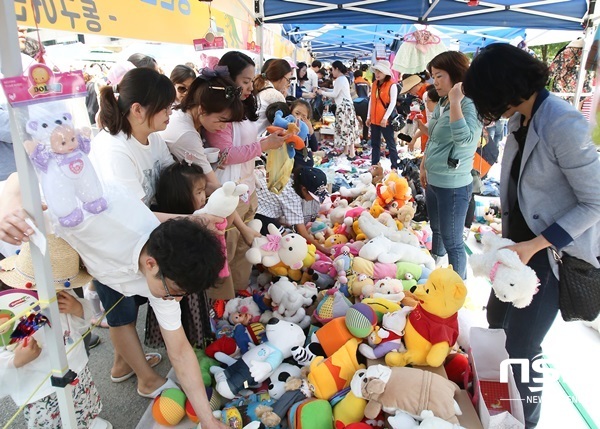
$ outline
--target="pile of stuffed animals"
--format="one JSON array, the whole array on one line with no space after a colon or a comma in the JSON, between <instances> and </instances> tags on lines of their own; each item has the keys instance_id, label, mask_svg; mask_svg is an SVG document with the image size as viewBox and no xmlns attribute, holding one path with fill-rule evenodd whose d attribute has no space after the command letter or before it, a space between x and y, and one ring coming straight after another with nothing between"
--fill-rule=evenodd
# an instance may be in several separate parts
<instances>
[{"instance_id":1,"label":"pile of stuffed animals","mask_svg":"<svg viewBox=\"0 0 600 429\"><path fill-rule=\"evenodd\" d=\"M374 180L375 169L358 176L355 188L344 188L321 206L319 217L306 228L329 250L329 254L322 253L296 233L283 234L273 225L268 225L268 234L255 239L245 257L258 268L246 293L227 302L215 321L216 338L205 350L207 359L211 359L211 401L216 415L233 428L260 421L265 428L309 428L313 429L354 428L458 428L459 409L454 399L463 375L448 379L419 367L439 367L445 364L459 336L458 311L466 301L467 289L462 279L450 268L437 268L429 252L431 241L427 226L410 222L415 211L408 181L394 172ZM511 250L501 249L508 244L495 236L483 239L487 251L474 264L476 274L490 277L498 297L519 307L528 305L535 290L535 280ZM257 231L261 229L260 221L256 220L249 225Z\"/></svg>"}]
</instances>

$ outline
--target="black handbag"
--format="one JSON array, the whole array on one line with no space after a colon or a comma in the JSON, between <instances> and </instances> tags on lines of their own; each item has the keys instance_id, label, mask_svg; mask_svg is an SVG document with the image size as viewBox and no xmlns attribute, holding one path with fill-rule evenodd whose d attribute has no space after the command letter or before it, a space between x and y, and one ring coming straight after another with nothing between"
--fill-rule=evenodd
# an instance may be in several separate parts
<instances>
[{"instance_id":1,"label":"black handbag","mask_svg":"<svg viewBox=\"0 0 600 429\"><path fill-rule=\"evenodd\" d=\"M552 250L555 259L559 265L559 306L562 317L565 321L573 321L577 320L592 321L597 318L600 313L600 269L595 267L587 262L563 252L561 257L553 248Z\"/></svg>"}]
</instances>

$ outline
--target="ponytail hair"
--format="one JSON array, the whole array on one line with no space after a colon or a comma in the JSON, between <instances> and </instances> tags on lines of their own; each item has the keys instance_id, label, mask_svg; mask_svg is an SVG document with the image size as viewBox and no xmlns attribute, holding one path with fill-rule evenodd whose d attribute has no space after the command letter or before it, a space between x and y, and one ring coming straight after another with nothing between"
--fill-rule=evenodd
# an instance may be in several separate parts
<instances>
[{"instance_id":1,"label":"ponytail hair","mask_svg":"<svg viewBox=\"0 0 600 429\"><path fill-rule=\"evenodd\" d=\"M130 138L133 130L128 117L132 104L138 103L146 109L146 120L148 124L156 114L170 106L175 100L175 89L169 78L152 69L146 68L138 68L128 71L118 85L103 87L100 91L100 108L99 119L104 129L113 135L123 132Z\"/></svg>"},{"instance_id":2,"label":"ponytail hair","mask_svg":"<svg viewBox=\"0 0 600 429\"><path fill-rule=\"evenodd\" d=\"M290 64L286 60L282 59L275 59L270 62L268 66L264 72L256 76L253 83L254 89L254 93L256 94L261 91L266 87L268 81L277 81L283 78L284 76L292 71Z\"/></svg>"}]
</instances>

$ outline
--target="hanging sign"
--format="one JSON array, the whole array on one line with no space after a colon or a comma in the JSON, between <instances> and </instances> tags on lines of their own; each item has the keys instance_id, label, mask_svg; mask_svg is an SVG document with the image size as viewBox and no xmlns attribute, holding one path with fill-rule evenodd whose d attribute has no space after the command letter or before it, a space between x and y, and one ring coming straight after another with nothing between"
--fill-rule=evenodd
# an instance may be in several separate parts
<instances>
[{"instance_id":1,"label":"hanging sign","mask_svg":"<svg viewBox=\"0 0 600 429\"><path fill-rule=\"evenodd\" d=\"M208 50L213 49L222 49L224 46L224 39L221 35L217 37L214 37L212 41L208 41L206 38L196 39L193 40L193 44L196 51Z\"/></svg>"},{"instance_id":2,"label":"hanging sign","mask_svg":"<svg viewBox=\"0 0 600 429\"><path fill-rule=\"evenodd\" d=\"M258 45L253 41L247 43L247 50L256 53L260 53L260 46Z\"/></svg>"}]
</instances>

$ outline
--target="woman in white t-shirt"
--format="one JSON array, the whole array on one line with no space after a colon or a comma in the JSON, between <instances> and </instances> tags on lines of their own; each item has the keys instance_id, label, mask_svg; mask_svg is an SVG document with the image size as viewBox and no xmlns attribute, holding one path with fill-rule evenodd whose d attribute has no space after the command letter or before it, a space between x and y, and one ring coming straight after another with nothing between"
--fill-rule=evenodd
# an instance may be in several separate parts
<instances>
[{"instance_id":1,"label":"woman in white t-shirt","mask_svg":"<svg viewBox=\"0 0 600 429\"><path fill-rule=\"evenodd\" d=\"M331 75L335 78L333 85L333 90L318 89L317 93L325 97L334 99L336 106L335 120L334 127L335 131L334 138L334 144L336 148L343 150L342 154L348 156L348 159L353 160L355 156L355 145L361 142L359 125L354 108L350 91L350 82L346 76L347 68L341 61L333 61Z\"/></svg>"},{"instance_id":2,"label":"woman in white t-shirt","mask_svg":"<svg viewBox=\"0 0 600 429\"><path fill-rule=\"evenodd\" d=\"M262 135L270 124L267 119L266 114L266 110L269 105L276 102L286 102L285 97L292 81L292 69L288 61L281 59L271 60L266 70L254 78L253 85L253 91L258 104L258 111L257 109L258 119L257 123L258 129L258 135Z\"/></svg>"},{"instance_id":3,"label":"woman in white t-shirt","mask_svg":"<svg viewBox=\"0 0 600 429\"><path fill-rule=\"evenodd\" d=\"M102 87L100 91L100 119L104 129L93 139L91 156L97 171L105 183L116 183L125 187L149 207L154 198L157 180L161 169L173 164L174 160L162 138L155 132L164 130L169 122L171 107L175 99L175 88L168 78L154 70L146 68L138 68L128 71L118 85ZM94 280L95 287L105 309L113 309L106 315L115 352L111 375L111 380L118 383L137 375L138 394L147 397L157 396L161 390L173 385L151 368L160 362L160 356L145 355L136 330L137 312L138 305L146 301L137 296L126 296L108 286ZM176 216L166 213L154 213L158 220L163 221ZM131 218L132 227L139 219ZM123 261L123 266L127 266L127 261ZM109 229L105 234L112 234Z\"/></svg>"},{"instance_id":4,"label":"woman in white t-shirt","mask_svg":"<svg viewBox=\"0 0 600 429\"><path fill-rule=\"evenodd\" d=\"M254 161L265 151L281 147L284 143L284 137L274 134L259 140L256 100L252 92L255 72L255 64L251 58L239 51L230 51L223 56L219 62L219 67L226 67L231 78L240 90L240 97L244 106L244 119L226 124L217 132L205 126L203 133L209 146L220 148L220 168L215 171L221 183L229 180L248 185L248 194L242 196L236 212L245 223L253 219L258 205L254 175ZM245 253L248 249L248 245L236 223L236 227L226 232L227 255L231 276L225 279L223 283L207 292L211 299L233 299L236 291L246 289L252 266L245 258ZM283 94L272 88L262 91L267 95L274 91L284 100ZM283 60L290 72L289 64Z\"/></svg>"}]
</instances>

